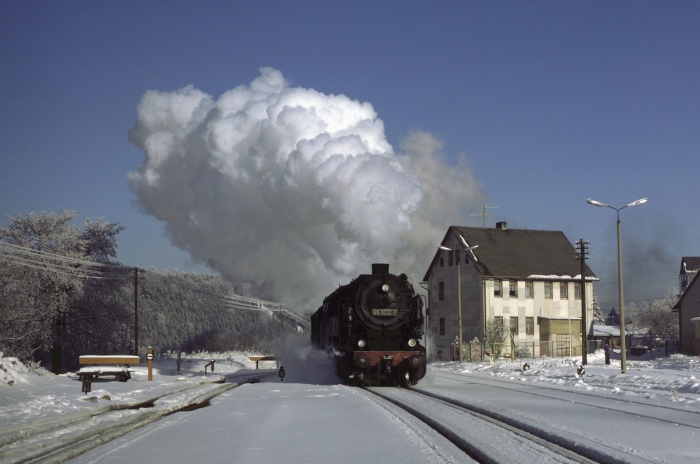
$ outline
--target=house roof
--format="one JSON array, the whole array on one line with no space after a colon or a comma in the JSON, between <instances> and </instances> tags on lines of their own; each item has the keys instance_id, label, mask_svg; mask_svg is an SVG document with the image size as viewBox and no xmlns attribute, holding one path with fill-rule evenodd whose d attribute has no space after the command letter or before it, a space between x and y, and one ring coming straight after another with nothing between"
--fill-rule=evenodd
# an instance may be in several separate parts
<instances>
[{"instance_id":1,"label":"house roof","mask_svg":"<svg viewBox=\"0 0 700 464\"><path fill-rule=\"evenodd\" d=\"M561 231L549 231L518 229L451 226L443 240L444 244L451 233L462 235L469 247L479 245L472 252L476 258L475 264L483 275L503 278L534 279L542 280L549 279L558 280L580 278L581 264L577 257L575 248ZM585 276L598 280L590 268L586 265ZM423 280L428 279L432 267L438 256L437 252Z\"/></svg>"},{"instance_id":2,"label":"house roof","mask_svg":"<svg viewBox=\"0 0 700 464\"><path fill-rule=\"evenodd\" d=\"M675 310L680 310L686 296L694 293L695 291L695 285L700 285L700 278L695 278L691 280L688 286L682 294L672 309Z\"/></svg>"},{"instance_id":3,"label":"house roof","mask_svg":"<svg viewBox=\"0 0 700 464\"><path fill-rule=\"evenodd\" d=\"M592 329L592 335L598 337L604 337L609 336L620 337L620 326L598 325L593 324ZM627 334L628 332L626 329L625 331Z\"/></svg>"}]
</instances>

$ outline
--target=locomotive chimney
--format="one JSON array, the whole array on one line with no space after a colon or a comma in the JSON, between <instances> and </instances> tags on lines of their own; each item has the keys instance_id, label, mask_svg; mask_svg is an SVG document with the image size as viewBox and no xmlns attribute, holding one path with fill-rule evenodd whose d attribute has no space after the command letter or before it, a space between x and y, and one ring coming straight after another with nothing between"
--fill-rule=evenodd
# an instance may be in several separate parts
<instances>
[{"instance_id":1,"label":"locomotive chimney","mask_svg":"<svg viewBox=\"0 0 700 464\"><path fill-rule=\"evenodd\" d=\"M372 274L388 274L389 272L389 264L379 263L375 263L373 264L372 265Z\"/></svg>"}]
</instances>

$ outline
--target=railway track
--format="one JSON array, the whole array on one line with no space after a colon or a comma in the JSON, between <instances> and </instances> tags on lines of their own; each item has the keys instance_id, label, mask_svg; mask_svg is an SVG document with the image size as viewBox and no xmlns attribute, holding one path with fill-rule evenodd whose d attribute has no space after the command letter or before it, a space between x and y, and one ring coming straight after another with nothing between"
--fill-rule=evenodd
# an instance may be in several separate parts
<instances>
[{"instance_id":1,"label":"railway track","mask_svg":"<svg viewBox=\"0 0 700 464\"><path fill-rule=\"evenodd\" d=\"M599 392L592 394L588 393L584 390L572 392L570 389L560 388L538 382L526 387L522 382L503 379L493 380L480 377L446 373L435 373L437 377L487 386L491 389L501 389L504 393L513 392L544 398L555 401L561 401L569 404L573 403L593 408L602 409L636 417L642 419L646 419L678 425L700 431L700 411L692 410L681 404L677 405L667 401L655 402L643 397L639 399L633 397L616 395L612 393L606 394ZM599 401L602 396L615 400L602 406Z\"/></svg>"},{"instance_id":2,"label":"railway track","mask_svg":"<svg viewBox=\"0 0 700 464\"><path fill-rule=\"evenodd\" d=\"M145 401L116 404L86 412L64 415L46 420L34 421L14 427L0 430L0 460L3 464L24 463L60 463L78 456L83 453L176 412L188 411L207 406L211 399L244 383L255 383L266 377L277 374L276 373L232 374L212 382L185 386Z\"/></svg>"},{"instance_id":3,"label":"railway track","mask_svg":"<svg viewBox=\"0 0 700 464\"><path fill-rule=\"evenodd\" d=\"M543 427L539 424L531 423L450 398L442 397L421 390L373 387L367 389L368 395L374 395L409 413L445 437L474 461L484 463L524 462L591 463L597 462L626 464L654 462L598 442L594 442L575 434Z\"/></svg>"}]
</instances>

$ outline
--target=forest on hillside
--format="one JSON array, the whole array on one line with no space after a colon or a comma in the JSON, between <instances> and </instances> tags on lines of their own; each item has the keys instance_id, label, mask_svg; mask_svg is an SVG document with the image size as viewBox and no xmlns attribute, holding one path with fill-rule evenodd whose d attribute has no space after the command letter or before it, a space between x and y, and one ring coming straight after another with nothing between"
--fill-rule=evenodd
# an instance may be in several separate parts
<instances>
[{"instance_id":1,"label":"forest on hillside","mask_svg":"<svg viewBox=\"0 0 700 464\"><path fill-rule=\"evenodd\" d=\"M174 271L160 274L156 269L138 269L115 262L118 233L125 227L101 219L87 219L80 225L72 224L78 212L63 210L59 213L42 212L11 217L8 227L0 226L0 351L6 356L16 357L26 364L39 364L58 374L78 368L78 356L86 354L133 354L138 344L138 354L143 355L149 345L158 353L169 351L213 351L244 350L271 353L284 334L296 332L296 324L277 313L231 309L230 296L239 294L238 287L214 276Z\"/></svg>"}]
</instances>

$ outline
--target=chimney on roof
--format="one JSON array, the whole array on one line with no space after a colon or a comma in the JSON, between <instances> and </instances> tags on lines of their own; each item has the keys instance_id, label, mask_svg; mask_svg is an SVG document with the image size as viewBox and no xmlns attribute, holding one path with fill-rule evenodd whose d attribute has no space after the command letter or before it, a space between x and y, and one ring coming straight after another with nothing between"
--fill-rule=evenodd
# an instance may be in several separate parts
<instances>
[{"instance_id":1,"label":"chimney on roof","mask_svg":"<svg viewBox=\"0 0 700 464\"><path fill-rule=\"evenodd\" d=\"M501 222L497 222L496 224L496 228L500 230L507 230L507 222L503 221Z\"/></svg>"}]
</instances>

